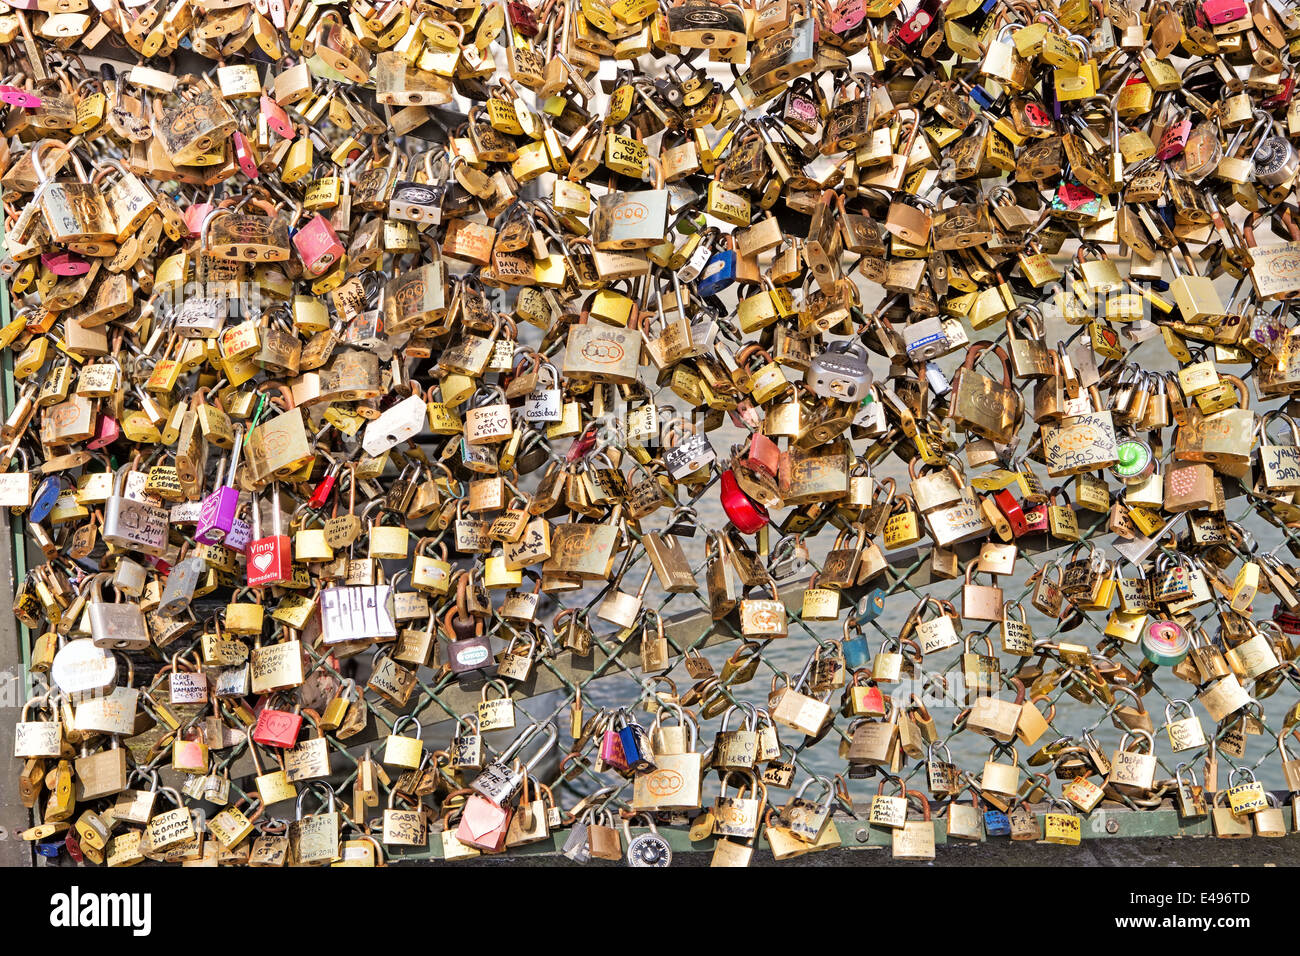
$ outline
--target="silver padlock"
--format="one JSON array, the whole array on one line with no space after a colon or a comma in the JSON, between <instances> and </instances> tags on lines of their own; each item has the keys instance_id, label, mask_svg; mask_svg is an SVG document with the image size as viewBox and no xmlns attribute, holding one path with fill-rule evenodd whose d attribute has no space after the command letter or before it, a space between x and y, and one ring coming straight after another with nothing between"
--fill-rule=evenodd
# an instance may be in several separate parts
<instances>
[{"instance_id":1,"label":"silver padlock","mask_svg":"<svg viewBox=\"0 0 1300 956\"><path fill-rule=\"evenodd\" d=\"M386 410L377 418L368 423L362 441L362 447L369 456L377 457L399 444L419 435L426 425L427 405L419 390Z\"/></svg>"},{"instance_id":2,"label":"silver padlock","mask_svg":"<svg viewBox=\"0 0 1300 956\"><path fill-rule=\"evenodd\" d=\"M119 591L133 598L139 598L142 593L147 582L147 573L145 568L139 563L126 556L121 556L118 561L113 573L113 586Z\"/></svg>"},{"instance_id":3,"label":"silver padlock","mask_svg":"<svg viewBox=\"0 0 1300 956\"><path fill-rule=\"evenodd\" d=\"M625 818L623 822L624 835L627 842L626 858L629 866L641 868L649 867L660 868L669 866L672 859L672 851L669 842L659 834L652 814L644 814L651 831L634 837L630 833L631 818Z\"/></svg>"},{"instance_id":4,"label":"silver padlock","mask_svg":"<svg viewBox=\"0 0 1300 956\"><path fill-rule=\"evenodd\" d=\"M1262 138L1252 153L1256 181L1269 188L1279 186L1289 181L1300 167L1300 156L1290 142L1278 132L1277 124L1274 124L1272 135Z\"/></svg>"},{"instance_id":5,"label":"silver padlock","mask_svg":"<svg viewBox=\"0 0 1300 956\"><path fill-rule=\"evenodd\" d=\"M813 358L805 374L805 381L814 395L849 403L857 402L864 398L873 381L873 375L868 366L868 355L865 347L855 343L838 342L832 344L824 351Z\"/></svg>"},{"instance_id":6,"label":"silver padlock","mask_svg":"<svg viewBox=\"0 0 1300 956\"><path fill-rule=\"evenodd\" d=\"M105 572L92 576L89 583L91 596L87 605L92 643L97 647L115 650L140 650L150 646L150 635L142 612L138 603L108 603L103 600L102 585L105 580L111 580L111 574Z\"/></svg>"},{"instance_id":7,"label":"silver padlock","mask_svg":"<svg viewBox=\"0 0 1300 956\"><path fill-rule=\"evenodd\" d=\"M557 744L558 732L554 724L544 725L533 723L493 761L487 765L470 786L477 793L499 806L504 806L512 800L522 786L524 773L532 773L544 756ZM520 769L514 762L514 758L536 735L541 729L546 742Z\"/></svg>"},{"instance_id":8,"label":"silver padlock","mask_svg":"<svg viewBox=\"0 0 1300 956\"><path fill-rule=\"evenodd\" d=\"M127 497L126 484L130 465L119 468L114 481L114 492L105 503L103 538L106 542L130 551L138 551L157 557L162 555L166 549L168 533L169 513L167 509Z\"/></svg>"},{"instance_id":9,"label":"silver padlock","mask_svg":"<svg viewBox=\"0 0 1300 956\"><path fill-rule=\"evenodd\" d=\"M187 298L178 305L173 321L174 328L182 336L188 338L213 339L222 331L227 318L227 300L213 296L194 296Z\"/></svg>"},{"instance_id":10,"label":"silver padlock","mask_svg":"<svg viewBox=\"0 0 1300 956\"><path fill-rule=\"evenodd\" d=\"M158 608L159 612L165 616L172 617L184 611L191 603L196 587L207 570L207 562L200 556L196 554L184 558L172 567L167 577Z\"/></svg>"},{"instance_id":11,"label":"silver padlock","mask_svg":"<svg viewBox=\"0 0 1300 956\"><path fill-rule=\"evenodd\" d=\"M947 335L944 329L942 320L934 315L909 324L903 328L902 333L908 357L914 362L928 361L947 353L950 349Z\"/></svg>"}]
</instances>

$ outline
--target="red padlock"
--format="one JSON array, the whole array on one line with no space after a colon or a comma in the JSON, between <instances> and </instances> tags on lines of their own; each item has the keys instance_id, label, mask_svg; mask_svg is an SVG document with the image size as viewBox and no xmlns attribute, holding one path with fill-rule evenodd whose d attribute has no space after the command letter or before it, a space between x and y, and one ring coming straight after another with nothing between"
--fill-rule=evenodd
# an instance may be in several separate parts
<instances>
[{"instance_id":1,"label":"red padlock","mask_svg":"<svg viewBox=\"0 0 1300 956\"><path fill-rule=\"evenodd\" d=\"M527 38L538 36L539 28L537 16L533 9L520 0L511 0L507 5L507 9L511 25L516 32Z\"/></svg>"},{"instance_id":2,"label":"red padlock","mask_svg":"<svg viewBox=\"0 0 1300 956\"><path fill-rule=\"evenodd\" d=\"M1281 630L1286 634L1293 636L1300 635L1300 615L1289 613L1282 609L1280 604L1274 610L1273 619Z\"/></svg>"},{"instance_id":3,"label":"red padlock","mask_svg":"<svg viewBox=\"0 0 1300 956\"><path fill-rule=\"evenodd\" d=\"M924 0L917 9L897 30L897 38L903 45L910 46L927 34L933 26L940 6L939 0Z\"/></svg>"},{"instance_id":4,"label":"red padlock","mask_svg":"<svg viewBox=\"0 0 1300 956\"><path fill-rule=\"evenodd\" d=\"M69 829L66 834L64 840L64 844L72 860L78 863L84 862L84 855L74 830Z\"/></svg>"},{"instance_id":5,"label":"red padlock","mask_svg":"<svg viewBox=\"0 0 1300 956\"><path fill-rule=\"evenodd\" d=\"M1289 104L1294 92L1295 82L1295 77L1286 77L1281 82L1277 93L1262 100L1259 106L1267 112Z\"/></svg>"},{"instance_id":6,"label":"red padlock","mask_svg":"<svg viewBox=\"0 0 1300 956\"><path fill-rule=\"evenodd\" d=\"M1009 490L1005 488L996 492L993 497L996 505L1006 518L1011 526L1014 537L1020 537L1029 531L1022 505Z\"/></svg>"},{"instance_id":7,"label":"red padlock","mask_svg":"<svg viewBox=\"0 0 1300 956\"><path fill-rule=\"evenodd\" d=\"M260 507L255 495L252 508L253 538L247 549L247 582L250 587L264 587L293 580L291 539L283 533L280 503L279 482L272 484L272 535L265 537L261 536Z\"/></svg>"},{"instance_id":8,"label":"red padlock","mask_svg":"<svg viewBox=\"0 0 1300 956\"><path fill-rule=\"evenodd\" d=\"M769 516L765 507L751 499L740 487L732 470L728 469L722 474L720 493L721 502L725 512L733 525L744 534L753 534L769 523Z\"/></svg>"},{"instance_id":9,"label":"red padlock","mask_svg":"<svg viewBox=\"0 0 1300 956\"><path fill-rule=\"evenodd\" d=\"M1047 502L1040 503L1027 507L1021 502L1026 531L1024 533L1045 532L1049 529Z\"/></svg>"},{"instance_id":10,"label":"red padlock","mask_svg":"<svg viewBox=\"0 0 1300 956\"><path fill-rule=\"evenodd\" d=\"M263 704L257 715L257 719L252 731L252 739L259 745L270 747L291 748L295 746L304 720L299 712L301 705L295 705L293 712L277 709L268 701Z\"/></svg>"},{"instance_id":11,"label":"red padlock","mask_svg":"<svg viewBox=\"0 0 1300 956\"><path fill-rule=\"evenodd\" d=\"M320 510L329 499L336 485L338 473L341 469L341 463L335 462L330 465L324 476L313 491L308 503L309 507L314 510Z\"/></svg>"}]
</instances>

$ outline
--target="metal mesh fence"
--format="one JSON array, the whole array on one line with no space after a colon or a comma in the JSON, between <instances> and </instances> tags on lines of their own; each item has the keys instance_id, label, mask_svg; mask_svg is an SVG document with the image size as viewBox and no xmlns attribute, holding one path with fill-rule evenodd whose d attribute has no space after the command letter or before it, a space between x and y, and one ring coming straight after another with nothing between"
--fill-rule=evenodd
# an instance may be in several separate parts
<instances>
[{"instance_id":1,"label":"metal mesh fence","mask_svg":"<svg viewBox=\"0 0 1300 956\"><path fill-rule=\"evenodd\" d=\"M746 639L732 614L714 621L704 586L688 594L649 589L644 605L663 621L671 658L665 667L645 672L636 649L644 615L626 632L604 624L596 614L602 600L619 585L631 591L650 567L646 549L635 546L619 577L551 598L543 593L537 621L550 622L560 610L573 609L593 630L590 656L580 657L561 646L559 628L534 630L538 651L530 676L512 683L516 729L486 734L483 763L493 760L529 722L558 724L561 745L535 776L550 786L561 808L628 810L633 777L599 764L600 731L574 739L569 731L573 706L580 701L588 731L619 710L648 725L662 695L684 699L694 715L704 709L697 749L707 752L724 706L752 704L767 709L773 687L801 680L813 655L834 653L845 613L866 614L868 591L884 590L886 611L864 623L873 653L899 639L905 610L927 597L961 606L963 581L933 576L929 543L885 552L890 566L867 586L843 589L840 621L804 621L798 611L811 573L819 572L836 528L829 525L804 538L807 560L787 560L790 541L772 532L772 553L758 555L777 573L781 599L790 607L788 637L756 641L758 666L752 677L727 671L726 661ZM783 761L793 766L791 793L810 778L840 774L839 820L861 828L877 788L919 790L931 795L941 840L947 805L979 793L980 765L992 754L1015 761L1025 785L1043 784L1030 798L1040 812L1059 800L1063 778L1053 778L1045 752L1072 744L1095 747L1109 757L1127 730L1115 708L1135 702L1115 693L1117 679L1145 674L1138 644L1105 637L1107 611L1048 619L1029 604L1034 576L1077 544L1043 531L1019 537L1016 573L999 579L1005 599L1026 609L1036 652L1024 658L999 651L999 623L961 621L962 645L925 657L912 687L925 694L936 726L935 753L945 752L961 770L962 792L934 797L927 785L927 759L902 758L893 768L849 764L845 758L853 727L841 708L842 685L806 691L829 701L835 716L828 732L813 738L779 726ZM1193 714L1205 718L1194 687L1165 668L1147 669L1141 700L1150 719L1158 765L1156 788L1141 798L1109 787L1099 813L1119 809L1170 816L1178 775L1201 774L1212 746L1217 752L1219 790L1252 772L1268 788L1283 789L1281 735L1293 725L1295 669L1285 660L1269 681L1256 684L1253 705L1208 730L1206 746L1172 754L1165 732L1170 721L1189 714L1165 709L1172 701L1189 701ZM356 678L367 729L345 740L329 733L331 785L346 805L352 802L359 761L379 751L401 715L416 717L433 765L477 699L444 666L422 667L408 704L398 709L364 686L369 654L339 660L324 646L307 649L309 669L339 670ZM1001 746L964 726L973 697L964 696L963 643L978 651L989 637L998 668L992 693L1011 699L1018 677L1055 712L1046 732L1032 747ZM1295 532L1245 487L1231 487L1224 516L1255 532L1260 545L1295 546ZM707 481L687 486L679 505L699 505L699 527L679 527L698 583L704 580L706 530L726 523L712 502L720 472L715 467ZM231 801L257 802L245 743L215 751L215 771L232 775ZM391 766L376 807L348 805L354 825L378 836L380 812L401 771ZM436 766L437 796L403 795L400 807L422 798L436 821L433 801L473 778L475 770L453 772ZM1105 514L1078 509L1081 549L1112 540ZM685 655L699 653L724 677L703 695L685 669ZM385 846L389 860L417 861L442 858L436 823L426 847ZM499 649L525 629L494 616L490 631ZM1218 604L1212 600L1194 609L1196 619L1215 635ZM670 520L667 508L631 530L633 541ZM1206 832L1206 819L1180 817L1172 832ZM293 803L264 809L262 816L293 819ZM720 774L709 774L702 805L710 807ZM1083 661L1061 652L1061 642L1088 648ZM767 799L778 808L790 794L772 786ZM974 556L971 544L957 547L963 568ZM901 706L906 703L891 684L880 685ZM168 751L161 750L152 762L166 771ZM1168 545L1178 540L1173 526L1159 536ZM435 601L435 618L451 604ZM687 816L679 813L666 818L683 825ZM1256 615L1269 596L1259 595Z\"/></svg>"}]
</instances>

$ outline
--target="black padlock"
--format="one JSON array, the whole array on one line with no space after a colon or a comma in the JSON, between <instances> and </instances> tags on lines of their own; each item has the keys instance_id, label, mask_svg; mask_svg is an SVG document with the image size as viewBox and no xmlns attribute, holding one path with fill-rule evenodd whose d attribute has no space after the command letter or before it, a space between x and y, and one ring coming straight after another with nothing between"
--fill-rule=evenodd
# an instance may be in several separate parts
<instances>
[{"instance_id":1,"label":"black padlock","mask_svg":"<svg viewBox=\"0 0 1300 956\"><path fill-rule=\"evenodd\" d=\"M497 665L491 649L490 639L486 636L481 618L459 616L453 608L443 622L448 625L452 638L448 646L448 664L457 678L459 686L466 691L480 689L485 681L497 675Z\"/></svg>"}]
</instances>

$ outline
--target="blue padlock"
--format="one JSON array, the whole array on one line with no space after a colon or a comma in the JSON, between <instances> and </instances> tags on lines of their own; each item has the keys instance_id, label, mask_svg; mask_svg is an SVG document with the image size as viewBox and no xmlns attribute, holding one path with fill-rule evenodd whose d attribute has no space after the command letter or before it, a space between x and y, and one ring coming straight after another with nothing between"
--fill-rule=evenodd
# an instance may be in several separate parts
<instances>
[{"instance_id":1,"label":"blue padlock","mask_svg":"<svg viewBox=\"0 0 1300 956\"><path fill-rule=\"evenodd\" d=\"M871 657L865 635L859 632L842 640L841 645L846 667L850 672L871 667Z\"/></svg>"},{"instance_id":2,"label":"blue padlock","mask_svg":"<svg viewBox=\"0 0 1300 956\"><path fill-rule=\"evenodd\" d=\"M885 589L876 588L863 598L856 610L856 614L858 621L865 624L875 620L884 609Z\"/></svg>"},{"instance_id":3,"label":"blue padlock","mask_svg":"<svg viewBox=\"0 0 1300 956\"><path fill-rule=\"evenodd\" d=\"M984 810L983 816L985 829L988 836L1009 836L1011 831L1008 815L998 809Z\"/></svg>"},{"instance_id":4,"label":"blue padlock","mask_svg":"<svg viewBox=\"0 0 1300 956\"><path fill-rule=\"evenodd\" d=\"M862 624L874 618L879 612L873 611L870 617L863 617L861 611L850 612L845 622L841 644L846 669L853 672L872 668L872 658ZM878 589L872 594L881 595L880 601L883 607L883 591ZM861 602L868 605L872 602L869 596Z\"/></svg>"},{"instance_id":5,"label":"blue padlock","mask_svg":"<svg viewBox=\"0 0 1300 956\"><path fill-rule=\"evenodd\" d=\"M1169 228L1172 229L1176 221L1176 209L1172 203L1157 202L1156 210Z\"/></svg>"},{"instance_id":6,"label":"blue padlock","mask_svg":"<svg viewBox=\"0 0 1300 956\"><path fill-rule=\"evenodd\" d=\"M736 255L734 250L724 248L715 253L704 267L699 276L698 289L702 296L714 296L735 283Z\"/></svg>"},{"instance_id":7,"label":"blue padlock","mask_svg":"<svg viewBox=\"0 0 1300 956\"><path fill-rule=\"evenodd\" d=\"M970 87L969 92L970 98L979 106L981 110L988 110L992 108L997 98L978 83Z\"/></svg>"},{"instance_id":8,"label":"blue padlock","mask_svg":"<svg viewBox=\"0 0 1300 956\"><path fill-rule=\"evenodd\" d=\"M655 764L651 756L652 752L647 732L623 711L620 717L623 725L617 730L628 768L637 773L646 773L655 769Z\"/></svg>"},{"instance_id":9,"label":"blue padlock","mask_svg":"<svg viewBox=\"0 0 1300 956\"><path fill-rule=\"evenodd\" d=\"M33 495L32 503L27 516L29 521L36 523L43 522L50 514L59 496L61 489L61 483L58 477L51 475L41 481Z\"/></svg>"}]
</instances>

